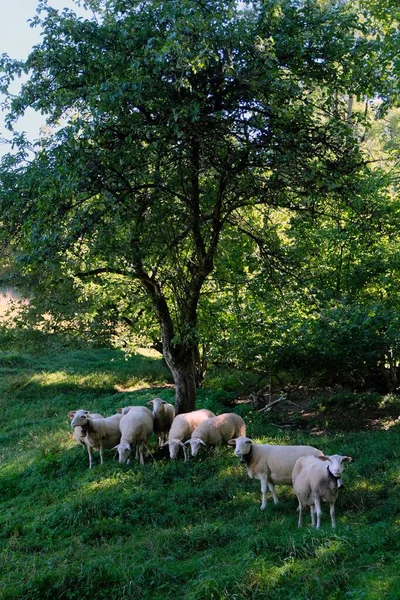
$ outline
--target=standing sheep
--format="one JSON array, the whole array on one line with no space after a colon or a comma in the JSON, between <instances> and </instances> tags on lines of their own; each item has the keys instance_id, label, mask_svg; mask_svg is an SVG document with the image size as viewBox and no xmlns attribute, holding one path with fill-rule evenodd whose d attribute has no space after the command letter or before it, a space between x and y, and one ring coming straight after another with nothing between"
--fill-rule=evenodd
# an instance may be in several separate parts
<instances>
[{"instance_id":1,"label":"standing sheep","mask_svg":"<svg viewBox=\"0 0 400 600\"><path fill-rule=\"evenodd\" d=\"M153 416L150 410L142 406L132 407L126 414L122 416L120 423L121 438L119 444L115 446L119 454L119 462L129 464L131 452L134 447L136 448L136 460L139 460L142 465L144 464L143 446L148 440L153 431Z\"/></svg>"},{"instance_id":2,"label":"standing sheep","mask_svg":"<svg viewBox=\"0 0 400 600\"><path fill-rule=\"evenodd\" d=\"M200 423L191 434L191 439L185 442L185 445L190 445L192 456L196 456L201 445L205 445L214 446L217 450L223 443L227 443L232 437L245 436L246 432L246 426L244 420L238 415L234 413L224 413L217 416L205 420Z\"/></svg>"},{"instance_id":3,"label":"standing sheep","mask_svg":"<svg viewBox=\"0 0 400 600\"><path fill-rule=\"evenodd\" d=\"M345 464L352 461L352 457L339 455L323 456L316 457L310 456L305 456L298 459L294 467L292 477L294 490L299 502L299 512L298 527L302 526L303 507L310 506L311 518L311 526L315 528L315 511L317 515L316 529L320 528L321 518L321 499L329 502L332 529L336 527L335 514L335 503L338 495L338 491L341 486L341 478Z\"/></svg>"},{"instance_id":4,"label":"standing sheep","mask_svg":"<svg viewBox=\"0 0 400 600\"><path fill-rule=\"evenodd\" d=\"M183 450L185 463L188 459L187 450L184 442L189 439L194 429L203 421L211 417L215 417L214 413L207 409L200 409L198 410L180 414L174 418L169 434L169 440L164 443L162 447L169 446L170 459L174 459L177 458L180 446Z\"/></svg>"},{"instance_id":5,"label":"standing sheep","mask_svg":"<svg viewBox=\"0 0 400 600\"><path fill-rule=\"evenodd\" d=\"M241 461L246 463L247 471L249 477L259 479L261 483L262 503L260 507L261 511L265 509L267 500L266 495L267 485L273 496L274 503L278 504L278 498L275 489L275 484L291 485L292 481L292 472L297 459L302 456L308 455L317 456L323 456L322 452L316 448L309 446L284 446L264 444L257 444L247 437L239 437L228 441L228 445L235 446L235 455L241 458Z\"/></svg>"},{"instance_id":6,"label":"standing sheep","mask_svg":"<svg viewBox=\"0 0 400 600\"><path fill-rule=\"evenodd\" d=\"M79 445L86 446L85 439L86 434L84 430L83 431L81 426L78 426L74 427L74 438ZM89 417L92 419L97 419L104 418L103 415L95 413L89 413ZM74 417L77 411L76 410L74 411L70 411L68 415L72 422L72 420Z\"/></svg>"},{"instance_id":7,"label":"standing sheep","mask_svg":"<svg viewBox=\"0 0 400 600\"><path fill-rule=\"evenodd\" d=\"M75 414L71 422L71 427L76 427L80 426L82 429L82 434L85 433L84 440L88 451L89 461L89 468L93 467L93 449L98 449L100 454L100 463L103 464L103 449L112 449L115 445L119 443L121 434L119 425L122 415L116 414L106 418L100 418L94 419L90 418L90 414L87 410L79 409Z\"/></svg>"},{"instance_id":8,"label":"standing sheep","mask_svg":"<svg viewBox=\"0 0 400 600\"><path fill-rule=\"evenodd\" d=\"M154 432L158 439L158 443L159 449L166 442L171 426L175 416L175 409L173 405L160 398L155 398L147 403L152 406L152 412L154 419Z\"/></svg>"}]
</instances>

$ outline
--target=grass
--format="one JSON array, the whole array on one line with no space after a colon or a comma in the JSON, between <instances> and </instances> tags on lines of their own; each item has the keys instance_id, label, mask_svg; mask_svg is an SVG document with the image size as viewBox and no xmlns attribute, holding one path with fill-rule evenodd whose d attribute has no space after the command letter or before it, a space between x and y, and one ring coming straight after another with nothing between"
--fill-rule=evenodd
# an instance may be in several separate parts
<instances>
[{"instance_id":1,"label":"grass","mask_svg":"<svg viewBox=\"0 0 400 600\"><path fill-rule=\"evenodd\" d=\"M236 407L248 424L248 433L257 440L275 443L310 443L330 453L350 454L355 460L344 472L344 488L337 504L337 530L330 529L329 511L324 507L322 526L318 532L307 526L297 529L296 501L291 487L278 487L280 504L274 507L270 498L265 512L259 510L261 498L259 481L249 479L243 466L233 456L232 449L225 448L217 455L204 453L187 464L163 458L127 467L119 465L110 450L102 467L96 459L95 467L89 471L86 451L73 443L68 412L81 407L108 415L121 405L142 404L157 395L169 401L174 400L169 375L158 357L137 355L126 361L121 353L103 350L78 351L38 356L14 353L0 353L0 573L0 600L111 600L171 600L177 597L187 600L397 600L400 596L400 537L399 468L400 426L395 425L387 430L357 431L315 435L304 429L287 431L273 427L263 415L252 411L246 403ZM223 413L237 390L218 388L215 373L211 386L199 391L198 405Z\"/></svg>"}]
</instances>

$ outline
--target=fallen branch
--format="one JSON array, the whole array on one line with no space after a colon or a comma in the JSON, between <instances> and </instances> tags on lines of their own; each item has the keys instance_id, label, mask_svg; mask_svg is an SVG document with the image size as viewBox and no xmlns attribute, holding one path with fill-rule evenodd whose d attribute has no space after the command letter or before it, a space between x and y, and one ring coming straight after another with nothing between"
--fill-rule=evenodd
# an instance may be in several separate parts
<instances>
[{"instance_id":1,"label":"fallen branch","mask_svg":"<svg viewBox=\"0 0 400 600\"><path fill-rule=\"evenodd\" d=\"M287 394L284 394L277 399L273 401L268 403L268 405L267 405L258 411L259 413L263 412L267 412L271 410L275 405L287 399Z\"/></svg>"}]
</instances>

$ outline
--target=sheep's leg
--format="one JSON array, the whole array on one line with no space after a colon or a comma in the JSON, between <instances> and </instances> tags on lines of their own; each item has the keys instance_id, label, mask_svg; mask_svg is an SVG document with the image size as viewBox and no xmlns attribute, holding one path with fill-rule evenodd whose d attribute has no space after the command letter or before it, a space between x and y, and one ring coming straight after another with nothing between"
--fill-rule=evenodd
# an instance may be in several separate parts
<instances>
[{"instance_id":1,"label":"sheep's leg","mask_svg":"<svg viewBox=\"0 0 400 600\"><path fill-rule=\"evenodd\" d=\"M267 491L267 479L265 475L260 475L261 489L262 499L262 503L260 507L260 510L264 510L266 506L267 502L266 489Z\"/></svg>"},{"instance_id":2,"label":"sheep's leg","mask_svg":"<svg viewBox=\"0 0 400 600\"><path fill-rule=\"evenodd\" d=\"M330 510L331 522L332 528L335 528L336 526L335 513L335 503L331 503L330 506Z\"/></svg>"},{"instance_id":3,"label":"sheep's leg","mask_svg":"<svg viewBox=\"0 0 400 600\"><path fill-rule=\"evenodd\" d=\"M279 501L276 493L275 486L272 482L268 481L268 485L269 489L271 492L275 506Z\"/></svg>"},{"instance_id":4,"label":"sheep's leg","mask_svg":"<svg viewBox=\"0 0 400 600\"><path fill-rule=\"evenodd\" d=\"M103 447L100 443L99 451L100 457L100 463L102 466L103 462Z\"/></svg>"},{"instance_id":5,"label":"sheep's leg","mask_svg":"<svg viewBox=\"0 0 400 600\"><path fill-rule=\"evenodd\" d=\"M93 451L91 446L89 445L87 445L87 448L89 460L89 469L91 469L93 465Z\"/></svg>"},{"instance_id":6,"label":"sheep's leg","mask_svg":"<svg viewBox=\"0 0 400 600\"><path fill-rule=\"evenodd\" d=\"M141 444L138 444L138 449L140 460L140 464L143 465L144 465L143 447L143 443L139 443Z\"/></svg>"},{"instance_id":7,"label":"sheep's leg","mask_svg":"<svg viewBox=\"0 0 400 600\"><path fill-rule=\"evenodd\" d=\"M298 509L299 513L298 523L298 527L302 527L303 509L302 503L299 500L299 505Z\"/></svg>"},{"instance_id":8,"label":"sheep's leg","mask_svg":"<svg viewBox=\"0 0 400 600\"><path fill-rule=\"evenodd\" d=\"M182 447L184 455L184 462L189 462L189 456L187 448L183 443L182 446Z\"/></svg>"},{"instance_id":9,"label":"sheep's leg","mask_svg":"<svg viewBox=\"0 0 400 600\"><path fill-rule=\"evenodd\" d=\"M321 507L321 502L319 497L315 497L315 509L317 516L317 521L316 528L319 529L321 522L321 512L322 514Z\"/></svg>"},{"instance_id":10,"label":"sheep's leg","mask_svg":"<svg viewBox=\"0 0 400 600\"><path fill-rule=\"evenodd\" d=\"M313 504L311 505L310 505L311 523L311 527L314 528L315 526L315 508Z\"/></svg>"}]
</instances>

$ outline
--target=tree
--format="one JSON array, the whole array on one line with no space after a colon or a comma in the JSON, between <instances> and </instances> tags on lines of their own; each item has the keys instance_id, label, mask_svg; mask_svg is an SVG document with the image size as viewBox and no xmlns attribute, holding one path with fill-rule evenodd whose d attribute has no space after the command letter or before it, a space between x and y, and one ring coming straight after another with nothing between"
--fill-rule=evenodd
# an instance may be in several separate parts
<instances>
[{"instance_id":1,"label":"tree","mask_svg":"<svg viewBox=\"0 0 400 600\"><path fill-rule=\"evenodd\" d=\"M250 239L253 248L267 249L273 236L268 215L272 208L282 207L290 213L315 215L329 205L345 206L353 201L364 167L356 134L347 121L347 96L377 92L380 80L370 71L376 45L369 42L351 6L342 2L297 1L253 2L245 5L232 1L185 0L171 1L98 0L90 3L97 11L94 19L81 19L68 9L59 13L42 0L34 24L42 24L43 40L23 63L3 57L3 89L24 70L29 76L19 95L11 100L10 124L30 106L43 112L55 130L33 148L33 156L23 135L15 138L18 153L2 160L0 196L3 234L8 243L12 234L21 271L34 285L38 296L45 294L48 285L64 280L96 282L118 305L128 293L140 303L150 300L160 328L164 357L175 379L177 412L185 412L195 407L196 360L198 355L198 311L203 287L209 282L220 253L233 247L226 242L233 230Z\"/></svg>"}]
</instances>

